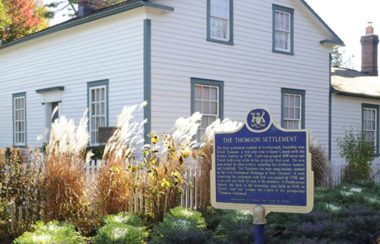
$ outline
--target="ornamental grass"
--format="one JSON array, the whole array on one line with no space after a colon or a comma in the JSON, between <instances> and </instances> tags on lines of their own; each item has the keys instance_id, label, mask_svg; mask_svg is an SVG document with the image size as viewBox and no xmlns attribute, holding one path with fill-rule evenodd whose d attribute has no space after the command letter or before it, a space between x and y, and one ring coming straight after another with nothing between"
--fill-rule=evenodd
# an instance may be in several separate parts
<instances>
[{"instance_id":1,"label":"ornamental grass","mask_svg":"<svg viewBox=\"0 0 380 244\"><path fill-rule=\"evenodd\" d=\"M44 221L50 221L54 220L63 221L69 221L77 226L83 234L91 231L93 222L93 215L88 196L88 190L86 187L86 177L84 169L85 162L90 161L91 153L85 154L89 139L89 135L87 129L87 122L86 111L76 128L73 120L69 120L62 116L53 123L50 133L50 140L46 147L45 164L45 175L44 186L46 195Z\"/></svg>"}]
</instances>

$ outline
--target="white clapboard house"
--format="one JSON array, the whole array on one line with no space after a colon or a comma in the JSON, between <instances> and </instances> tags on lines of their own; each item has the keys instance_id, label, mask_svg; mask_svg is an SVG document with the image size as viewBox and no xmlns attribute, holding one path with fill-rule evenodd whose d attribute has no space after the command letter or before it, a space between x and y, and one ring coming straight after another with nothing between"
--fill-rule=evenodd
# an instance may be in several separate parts
<instances>
[{"instance_id":1,"label":"white clapboard house","mask_svg":"<svg viewBox=\"0 0 380 244\"><path fill-rule=\"evenodd\" d=\"M0 84L0 146L38 146L37 136L43 134L51 123L51 111L58 106L60 115L78 120L89 106L89 129L91 133L91 144L97 145L98 126L114 126L118 114L124 105L136 104L146 100L150 103L137 119L147 118L146 132L153 131L160 132L167 131L178 117L186 117L197 111L204 113L201 130L217 118L228 118L241 121L253 107L264 107L272 112L276 122L286 128L307 128L328 153L330 149L329 142L330 54L332 47L344 43L303 0L196 0L133 0L76 18L15 41L0 46Z\"/></svg>"},{"instance_id":2,"label":"white clapboard house","mask_svg":"<svg viewBox=\"0 0 380 244\"><path fill-rule=\"evenodd\" d=\"M330 113L332 114L332 129L331 133L332 159L340 158L337 140L344 137L346 131L352 129L357 133L363 132L366 139L372 142L375 147L375 153L379 156L379 117L380 95L380 78L378 75L378 46L379 40L378 36L374 34L374 28L370 24L366 29L366 34L361 37L362 51L362 64L361 71L339 68L332 68L332 88L331 99L332 101Z\"/></svg>"}]
</instances>

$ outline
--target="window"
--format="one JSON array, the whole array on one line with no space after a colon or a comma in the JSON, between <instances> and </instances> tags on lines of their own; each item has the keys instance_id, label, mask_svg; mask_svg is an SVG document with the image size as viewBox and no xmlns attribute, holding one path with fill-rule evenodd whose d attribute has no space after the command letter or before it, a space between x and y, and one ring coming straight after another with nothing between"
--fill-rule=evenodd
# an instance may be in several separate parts
<instances>
[{"instance_id":1,"label":"window","mask_svg":"<svg viewBox=\"0 0 380 244\"><path fill-rule=\"evenodd\" d=\"M305 128L305 90L288 89L284 88L282 90L282 118L281 123L283 128L288 129L301 129Z\"/></svg>"},{"instance_id":2,"label":"window","mask_svg":"<svg viewBox=\"0 0 380 244\"><path fill-rule=\"evenodd\" d=\"M232 35L233 22L232 18L233 12L233 0L208 0L208 40L223 43L229 44L233 44L233 33Z\"/></svg>"},{"instance_id":3,"label":"window","mask_svg":"<svg viewBox=\"0 0 380 244\"><path fill-rule=\"evenodd\" d=\"M14 145L17 146L26 146L26 92L22 93L13 94L13 135Z\"/></svg>"},{"instance_id":4,"label":"window","mask_svg":"<svg viewBox=\"0 0 380 244\"><path fill-rule=\"evenodd\" d=\"M91 145L98 145L98 127L104 127L108 125L108 80L103 80L101 81L88 82L88 96L89 118L89 130L91 138Z\"/></svg>"},{"instance_id":5,"label":"window","mask_svg":"<svg viewBox=\"0 0 380 244\"><path fill-rule=\"evenodd\" d=\"M376 153L378 153L377 147L378 143L378 106L374 105L367 104L363 104L362 107L362 129L363 135L365 140L371 143L374 148Z\"/></svg>"},{"instance_id":6,"label":"window","mask_svg":"<svg viewBox=\"0 0 380 244\"><path fill-rule=\"evenodd\" d=\"M293 44L294 30L293 25L294 27L293 20L293 9L282 7L277 5L273 5L273 51L282 53L293 54Z\"/></svg>"},{"instance_id":7,"label":"window","mask_svg":"<svg viewBox=\"0 0 380 244\"><path fill-rule=\"evenodd\" d=\"M198 79L192 79L191 95L191 113L199 112L203 115L201 123L199 130L198 140L203 136L208 125L209 125L217 119L219 118L223 119L223 82L221 81L208 80Z\"/></svg>"}]
</instances>

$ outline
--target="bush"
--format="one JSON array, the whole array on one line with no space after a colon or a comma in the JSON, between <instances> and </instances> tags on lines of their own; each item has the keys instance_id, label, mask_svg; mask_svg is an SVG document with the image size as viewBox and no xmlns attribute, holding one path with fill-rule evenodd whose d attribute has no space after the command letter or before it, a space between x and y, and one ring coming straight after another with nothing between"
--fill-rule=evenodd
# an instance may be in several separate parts
<instances>
[{"instance_id":1,"label":"bush","mask_svg":"<svg viewBox=\"0 0 380 244\"><path fill-rule=\"evenodd\" d=\"M38 165L39 155L38 151L28 153L33 156L33 160L28 161L27 156L22 149L16 148L8 148L4 150L0 149L0 241L9 242L17 236L29 229L32 224L41 217L41 209L43 201L43 195L42 186L43 176L41 169Z\"/></svg>"},{"instance_id":2,"label":"bush","mask_svg":"<svg viewBox=\"0 0 380 244\"><path fill-rule=\"evenodd\" d=\"M42 222L38 222L32 226L32 232L26 232L22 235L13 241L16 244L30 244L37 243L41 244L64 243L87 243L87 238L83 237L77 232L75 230L74 226L70 224L63 223L59 223L55 221L45 224Z\"/></svg>"},{"instance_id":3,"label":"bush","mask_svg":"<svg viewBox=\"0 0 380 244\"><path fill-rule=\"evenodd\" d=\"M341 156L347 160L348 164L345 169L343 178L344 182L351 183L360 180L370 180L370 162L375 158L374 149L373 145L369 142L365 140L364 136L361 134L355 134L352 129L347 131L343 139L339 139L338 142L341 152Z\"/></svg>"},{"instance_id":4,"label":"bush","mask_svg":"<svg viewBox=\"0 0 380 244\"><path fill-rule=\"evenodd\" d=\"M107 224L118 223L126 224L134 226L143 226L143 224L142 220L138 216L130 214L126 212L122 212L115 215L109 215L104 218L104 222Z\"/></svg>"},{"instance_id":5,"label":"bush","mask_svg":"<svg viewBox=\"0 0 380 244\"><path fill-rule=\"evenodd\" d=\"M105 226L99 229L95 238L94 239L95 243L121 243L139 244L144 242L148 235L146 228L142 226L142 221L139 217L123 212L116 215L109 215L104 218Z\"/></svg>"},{"instance_id":6,"label":"bush","mask_svg":"<svg viewBox=\"0 0 380 244\"><path fill-rule=\"evenodd\" d=\"M219 224L214 235L214 240L218 243L234 243L238 244L252 243L254 239L253 231L254 229L253 220L253 216L250 212L240 211L225 211L224 215L220 216Z\"/></svg>"},{"instance_id":7,"label":"bush","mask_svg":"<svg viewBox=\"0 0 380 244\"><path fill-rule=\"evenodd\" d=\"M312 169L314 173L314 180L315 186L324 186L327 184L328 174L328 170L327 161L324 150L323 150L321 146L314 143L312 143L310 147L310 150L312 162Z\"/></svg>"},{"instance_id":8,"label":"bush","mask_svg":"<svg viewBox=\"0 0 380 244\"><path fill-rule=\"evenodd\" d=\"M291 214L271 213L268 217L268 224L266 228L266 232L268 243L282 243L284 239L289 243L374 243L379 234L380 228L380 214L378 210L380 207L380 198L378 197L380 192L380 186L373 183L363 182L356 185L343 185L333 189L318 189L315 193L316 204L313 211L309 214Z\"/></svg>"},{"instance_id":9,"label":"bush","mask_svg":"<svg viewBox=\"0 0 380 244\"><path fill-rule=\"evenodd\" d=\"M177 207L170 210L169 213L165 214L163 221L158 224L155 228L152 240L152 243L189 243L187 244L195 243L207 243L208 239L208 233L205 231L206 227L206 223L200 212L183 208L181 207Z\"/></svg>"},{"instance_id":10,"label":"bush","mask_svg":"<svg viewBox=\"0 0 380 244\"><path fill-rule=\"evenodd\" d=\"M144 240L147 238L148 234L145 227L139 227L126 224L122 223L111 223L107 224L99 229L95 238L94 237L94 242L97 244L118 243L122 244L126 243L131 244L137 244L144 243Z\"/></svg>"}]
</instances>

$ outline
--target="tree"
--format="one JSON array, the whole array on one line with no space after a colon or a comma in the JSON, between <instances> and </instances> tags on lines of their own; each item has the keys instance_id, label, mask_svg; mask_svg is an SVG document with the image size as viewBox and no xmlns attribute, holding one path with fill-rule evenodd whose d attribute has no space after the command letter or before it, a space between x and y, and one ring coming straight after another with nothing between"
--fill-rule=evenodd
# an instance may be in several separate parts
<instances>
[{"instance_id":1,"label":"tree","mask_svg":"<svg viewBox=\"0 0 380 244\"><path fill-rule=\"evenodd\" d=\"M0 40L4 42L9 42L48 27L48 19L47 12L45 7L38 4L36 0L0 0Z\"/></svg>"},{"instance_id":2,"label":"tree","mask_svg":"<svg viewBox=\"0 0 380 244\"><path fill-rule=\"evenodd\" d=\"M355 57L352 55L348 55L345 49L341 48L334 47L331 53L332 60L331 65L334 67L339 67L353 69L353 64L352 59Z\"/></svg>"},{"instance_id":3,"label":"tree","mask_svg":"<svg viewBox=\"0 0 380 244\"><path fill-rule=\"evenodd\" d=\"M80 14L78 10L78 5L86 5L90 10L94 11L107 7L117 4L121 2L127 2L130 0L51 0L46 6L53 11L50 13L54 15L60 12L69 12L69 17L78 17Z\"/></svg>"}]
</instances>

